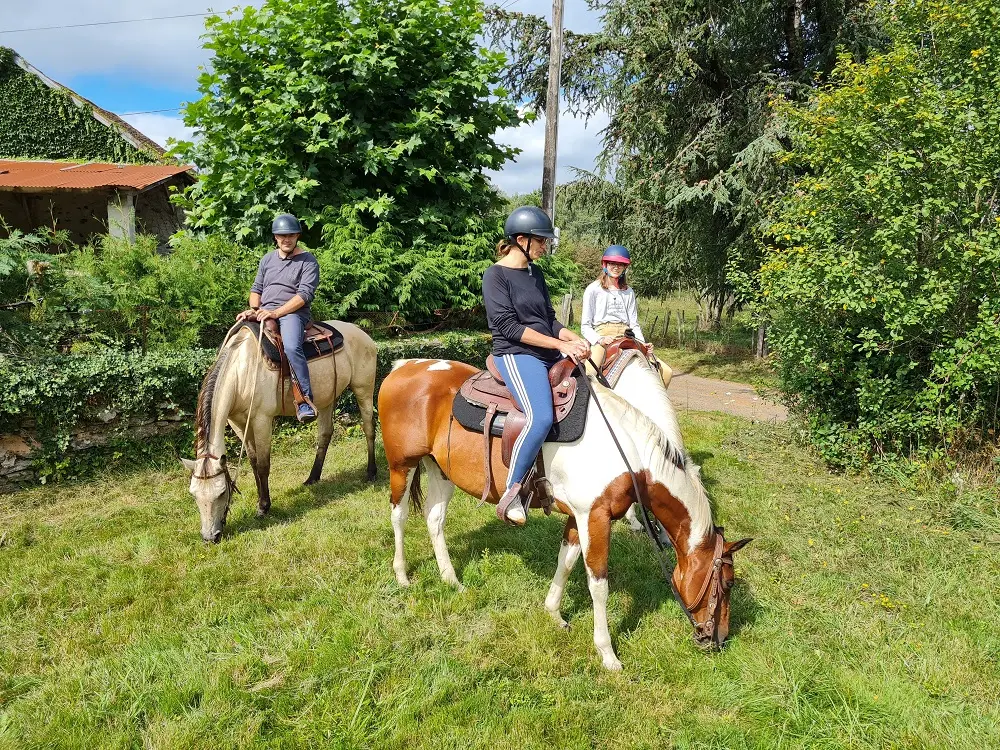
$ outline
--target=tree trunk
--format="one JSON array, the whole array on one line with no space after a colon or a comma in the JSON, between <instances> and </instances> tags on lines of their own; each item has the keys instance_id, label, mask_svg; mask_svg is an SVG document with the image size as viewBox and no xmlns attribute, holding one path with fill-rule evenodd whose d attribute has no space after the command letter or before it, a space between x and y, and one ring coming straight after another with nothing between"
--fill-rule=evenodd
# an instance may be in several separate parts
<instances>
[{"instance_id":1,"label":"tree trunk","mask_svg":"<svg viewBox=\"0 0 1000 750\"><path fill-rule=\"evenodd\" d=\"M788 70L789 74L794 77L804 70L804 45L801 30L804 0L786 0L785 13L785 30Z\"/></svg>"}]
</instances>

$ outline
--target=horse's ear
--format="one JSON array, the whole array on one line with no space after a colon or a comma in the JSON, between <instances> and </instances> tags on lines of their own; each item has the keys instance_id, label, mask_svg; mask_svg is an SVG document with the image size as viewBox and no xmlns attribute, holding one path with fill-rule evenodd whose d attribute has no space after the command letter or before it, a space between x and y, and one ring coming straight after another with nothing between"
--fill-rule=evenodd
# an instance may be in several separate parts
<instances>
[{"instance_id":1,"label":"horse's ear","mask_svg":"<svg viewBox=\"0 0 1000 750\"><path fill-rule=\"evenodd\" d=\"M753 538L745 538L725 545L725 549L726 553L731 555L753 541Z\"/></svg>"},{"instance_id":2,"label":"horse's ear","mask_svg":"<svg viewBox=\"0 0 1000 750\"><path fill-rule=\"evenodd\" d=\"M185 469L186 469L193 474L197 466L197 461L188 459L182 458L180 460Z\"/></svg>"}]
</instances>

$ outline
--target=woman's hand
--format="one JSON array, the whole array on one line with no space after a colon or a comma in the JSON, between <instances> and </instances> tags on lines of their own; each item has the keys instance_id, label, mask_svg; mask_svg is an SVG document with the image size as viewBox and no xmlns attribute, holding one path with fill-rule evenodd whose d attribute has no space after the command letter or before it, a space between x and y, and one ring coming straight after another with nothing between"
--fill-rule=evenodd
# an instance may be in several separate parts
<instances>
[{"instance_id":1,"label":"woman's hand","mask_svg":"<svg viewBox=\"0 0 1000 750\"><path fill-rule=\"evenodd\" d=\"M598 344L602 346L607 346L611 344L615 340L614 337L608 336L603 336L599 339Z\"/></svg>"},{"instance_id":2,"label":"woman's hand","mask_svg":"<svg viewBox=\"0 0 1000 750\"><path fill-rule=\"evenodd\" d=\"M590 357L590 347L589 343L582 339L577 339L573 340L560 342L559 351L563 354L579 362L583 361Z\"/></svg>"}]
</instances>

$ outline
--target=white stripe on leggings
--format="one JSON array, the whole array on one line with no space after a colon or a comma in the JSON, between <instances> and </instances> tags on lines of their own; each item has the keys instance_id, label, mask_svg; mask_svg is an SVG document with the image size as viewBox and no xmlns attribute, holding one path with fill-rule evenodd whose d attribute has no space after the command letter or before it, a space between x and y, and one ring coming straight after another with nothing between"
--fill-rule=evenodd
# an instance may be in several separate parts
<instances>
[{"instance_id":1,"label":"white stripe on leggings","mask_svg":"<svg viewBox=\"0 0 1000 750\"><path fill-rule=\"evenodd\" d=\"M525 385L516 365L513 354L503 355L504 362L507 366L511 381L511 386L516 390L518 398L521 402L526 418L526 423L514 445L510 460L511 471L516 465L519 453L525 439L532 425L533 414ZM523 477L514 480L510 470L506 485L507 489L516 481L520 481Z\"/></svg>"}]
</instances>

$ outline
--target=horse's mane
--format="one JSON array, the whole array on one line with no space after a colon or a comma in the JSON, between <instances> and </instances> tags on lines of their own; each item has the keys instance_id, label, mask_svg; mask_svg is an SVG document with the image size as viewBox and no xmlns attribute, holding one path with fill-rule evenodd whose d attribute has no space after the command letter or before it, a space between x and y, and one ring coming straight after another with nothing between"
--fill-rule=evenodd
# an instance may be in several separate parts
<instances>
[{"instance_id":1,"label":"horse's mane","mask_svg":"<svg viewBox=\"0 0 1000 750\"><path fill-rule=\"evenodd\" d=\"M199 394L195 416L196 434L195 449L200 453L201 449L207 446L210 440L211 430L212 405L219 379L235 346L242 342L245 338L237 335L243 328L238 325L232 328L220 347L216 360L204 379Z\"/></svg>"},{"instance_id":2,"label":"horse's mane","mask_svg":"<svg viewBox=\"0 0 1000 750\"><path fill-rule=\"evenodd\" d=\"M647 466L655 476L664 477L669 490L686 508L691 520L691 542L695 542L712 528L711 506L700 477L700 468L694 464L682 449L672 444L664 431L646 415L618 394L600 385L592 375L587 376L595 393L605 402L613 404L629 424L629 434L635 436L633 442L637 447L646 451Z\"/></svg>"}]
</instances>

